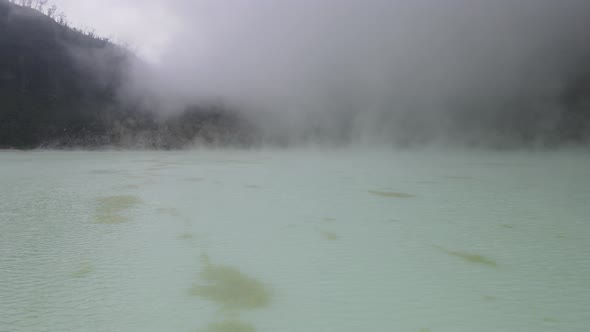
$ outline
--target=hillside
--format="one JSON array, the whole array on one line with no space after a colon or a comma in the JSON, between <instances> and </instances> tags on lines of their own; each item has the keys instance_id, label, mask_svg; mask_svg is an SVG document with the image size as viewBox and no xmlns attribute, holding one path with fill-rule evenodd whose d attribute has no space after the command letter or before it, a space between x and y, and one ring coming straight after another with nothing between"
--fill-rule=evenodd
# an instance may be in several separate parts
<instances>
[{"instance_id":1,"label":"hillside","mask_svg":"<svg viewBox=\"0 0 590 332\"><path fill-rule=\"evenodd\" d=\"M174 116L160 119L154 111L140 106L140 101L119 100L118 94L125 80L125 74L132 61L138 61L133 54L105 39L69 27L34 9L0 0L0 148L73 147L90 147L113 146L157 148L178 148L195 142L220 144L234 142L237 132L237 120L234 115L218 107L192 107L176 112Z\"/></svg>"}]
</instances>

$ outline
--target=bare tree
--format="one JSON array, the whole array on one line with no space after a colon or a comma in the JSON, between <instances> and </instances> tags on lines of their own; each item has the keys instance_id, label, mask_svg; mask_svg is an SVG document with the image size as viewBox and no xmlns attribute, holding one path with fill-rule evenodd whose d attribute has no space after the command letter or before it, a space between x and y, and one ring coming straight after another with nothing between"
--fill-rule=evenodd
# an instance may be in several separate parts
<instances>
[{"instance_id":1,"label":"bare tree","mask_svg":"<svg viewBox=\"0 0 590 332\"><path fill-rule=\"evenodd\" d=\"M55 15L57 11L57 6L54 4L47 9L47 14L50 18L54 18Z\"/></svg>"},{"instance_id":2,"label":"bare tree","mask_svg":"<svg viewBox=\"0 0 590 332\"><path fill-rule=\"evenodd\" d=\"M48 0L36 0L36 7L35 7L38 11L43 12L44 7L45 7L46 4L47 6Z\"/></svg>"},{"instance_id":3,"label":"bare tree","mask_svg":"<svg viewBox=\"0 0 590 332\"><path fill-rule=\"evenodd\" d=\"M84 33L85 35L90 37L92 38L96 38L97 36L95 30L92 28L86 28Z\"/></svg>"},{"instance_id":4,"label":"bare tree","mask_svg":"<svg viewBox=\"0 0 590 332\"><path fill-rule=\"evenodd\" d=\"M64 12L61 12L56 16L57 20L56 20L59 24L67 27L68 26L67 17Z\"/></svg>"}]
</instances>

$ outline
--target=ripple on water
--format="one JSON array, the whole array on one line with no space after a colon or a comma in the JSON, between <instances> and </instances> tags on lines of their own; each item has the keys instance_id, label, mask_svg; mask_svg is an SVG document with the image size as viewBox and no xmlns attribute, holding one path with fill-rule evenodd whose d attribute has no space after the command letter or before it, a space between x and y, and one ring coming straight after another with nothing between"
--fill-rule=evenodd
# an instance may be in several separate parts
<instances>
[{"instance_id":1,"label":"ripple on water","mask_svg":"<svg viewBox=\"0 0 590 332\"><path fill-rule=\"evenodd\" d=\"M124 185L118 188L125 190L136 190L141 188L141 186L137 184L127 184L129 185Z\"/></svg>"},{"instance_id":2,"label":"ripple on water","mask_svg":"<svg viewBox=\"0 0 590 332\"><path fill-rule=\"evenodd\" d=\"M410 198L415 197L415 195L407 193L400 192L396 192L382 191L369 190L368 192L373 195L384 197L395 198Z\"/></svg>"},{"instance_id":3,"label":"ripple on water","mask_svg":"<svg viewBox=\"0 0 590 332\"><path fill-rule=\"evenodd\" d=\"M441 177L452 180L473 180L474 178L470 176L458 176L446 175Z\"/></svg>"},{"instance_id":4,"label":"ripple on water","mask_svg":"<svg viewBox=\"0 0 590 332\"><path fill-rule=\"evenodd\" d=\"M243 322L236 320L228 320L224 321L210 324L205 330L197 330L203 332L254 332L255 330L254 326L248 323Z\"/></svg>"},{"instance_id":5,"label":"ripple on water","mask_svg":"<svg viewBox=\"0 0 590 332\"><path fill-rule=\"evenodd\" d=\"M177 210L179 209L166 207L160 207L162 208L157 208L156 211L158 213L167 215L178 218L182 218L184 216Z\"/></svg>"},{"instance_id":6,"label":"ripple on water","mask_svg":"<svg viewBox=\"0 0 590 332\"><path fill-rule=\"evenodd\" d=\"M225 164L240 164L244 165L255 164L261 164L263 163L259 161L249 160L238 160L227 159L223 160L217 160L214 162Z\"/></svg>"},{"instance_id":7,"label":"ripple on water","mask_svg":"<svg viewBox=\"0 0 590 332\"><path fill-rule=\"evenodd\" d=\"M216 303L227 311L256 309L266 307L270 303L271 293L261 281L246 275L234 267L228 266L218 265L211 263L207 256L203 256L203 260L204 266L201 272L201 278L204 283L196 284L190 289L190 294Z\"/></svg>"},{"instance_id":8,"label":"ripple on water","mask_svg":"<svg viewBox=\"0 0 590 332\"><path fill-rule=\"evenodd\" d=\"M104 224L114 224L123 223L129 221L129 217L118 214L98 214L96 218L96 222Z\"/></svg>"},{"instance_id":9,"label":"ripple on water","mask_svg":"<svg viewBox=\"0 0 590 332\"><path fill-rule=\"evenodd\" d=\"M189 178L185 178L182 180L189 182L200 182L206 179L202 177L187 177Z\"/></svg>"},{"instance_id":10,"label":"ripple on water","mask_svg":"<svg viewBox=\"0 0 590 332\"><path fill-rule=\"evenodd\" d=\"M117 170L100 169L98 170L92 170L89 172L90 174L99 175L111 175L121 173L121 171Z\"/></svg>"},{"instance_id":11,"label":"ripple on water","mask_svg":"<svg viewBox=\"0 0 590 332\"><path fill-rule=\"evenodd\" d=\"M124 211L133 207L141 203L141 200L137 196L133 195L116 195L112 196L100 197L96 200L99 202L99 206L98 211L104 213L118 213Z\"/></svg>"}]
</instances>

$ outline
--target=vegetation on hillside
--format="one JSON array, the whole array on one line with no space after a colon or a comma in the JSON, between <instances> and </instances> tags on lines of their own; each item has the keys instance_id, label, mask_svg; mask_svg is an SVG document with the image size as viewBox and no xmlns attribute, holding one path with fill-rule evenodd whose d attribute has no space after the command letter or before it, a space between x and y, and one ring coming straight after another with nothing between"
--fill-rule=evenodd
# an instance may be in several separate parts
<instances>
[{"instance_id":1,"label":"vegetation on hillside","mask_svg":"<svg viewBox=\"0 0 590 332\"><path fill-rule=\"evenodd\" d=\"M149 109L143 102L120 98L120 91L125 83L127 71L133 61L138 61L135 56L124 48L96 35L92 32L70 27L65 15L58 12L56 6L48 6L46 0L26 0L12 1L0 0L0 148L73 147L91 147L112 146L158 148L177 148L195 143L212 144L234 144L247 142L237 115L217 105L195 106L180 110L165 118L158 116L155 109Z\"/></svg>"}]
</instances>

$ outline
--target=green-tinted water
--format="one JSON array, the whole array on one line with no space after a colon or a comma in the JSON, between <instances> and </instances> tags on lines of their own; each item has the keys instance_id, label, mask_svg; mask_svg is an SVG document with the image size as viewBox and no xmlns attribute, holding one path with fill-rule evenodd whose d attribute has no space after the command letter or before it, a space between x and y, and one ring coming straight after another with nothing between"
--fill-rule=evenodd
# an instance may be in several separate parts
<instances>
[{"instance_id":1,"label":"green-tinted water","mask_svg":"<svg viewBox=\"0 0 590 332\"><path fill-rule=\"evenodd\" d=\"M276 151L101 152L0 152L0 331L241 331L245 332L406 331L413 332L586 331L590 325L590 247L586 244L590 234L590 154L579 152L387 151L343 151L284 150Z\"/></svg>"}]
</instances>

